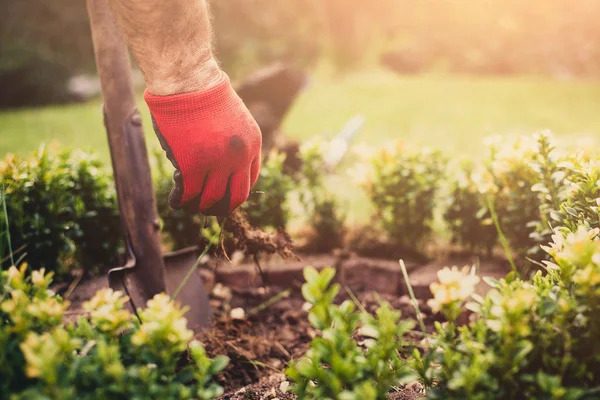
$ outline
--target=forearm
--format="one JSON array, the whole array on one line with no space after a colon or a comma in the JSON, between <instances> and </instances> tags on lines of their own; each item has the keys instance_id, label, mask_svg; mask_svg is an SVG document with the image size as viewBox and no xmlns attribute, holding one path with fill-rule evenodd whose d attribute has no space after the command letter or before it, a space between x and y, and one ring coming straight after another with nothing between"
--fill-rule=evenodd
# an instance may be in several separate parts
<instances>
[{"instance_id":1,"label":"forearm","mask_svg":"<svg viewBox=\"0 0 600 400\"><path fill-rule=\"evenodd\" d=\"M207 0L110 0L112 12L125 40L134 56L144 76L148 91L155 95L168 95L202 90L217 82L220 76L220 71L212 52L212 35Z\"/></svg>"}]
</instances>

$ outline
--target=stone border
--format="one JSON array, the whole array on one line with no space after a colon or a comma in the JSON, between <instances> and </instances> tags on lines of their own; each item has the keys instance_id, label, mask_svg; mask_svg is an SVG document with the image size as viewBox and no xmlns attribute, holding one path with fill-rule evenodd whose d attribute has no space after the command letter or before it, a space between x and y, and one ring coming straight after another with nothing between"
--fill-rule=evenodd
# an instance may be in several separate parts
<instances>
[{"instance_id":1,"label":"stone border","mask_svg":"<svg viewBox=\"0 0 600 400\"><path fill-rule=\"evenodd\" d=\"M311 255L303 257L301 261L274 260L262 266L263 275L266 279L266 284L283 288L299 289L304 281L303 270L306 266L312 266L320 270L328 266L332 266L337 269L336 281L354 291L374 290L381 293L396 294L400 296L408 293L399 263L390 260L361 257L351 257L345 258L333 255ZM219 283L234 289L246 289L253 288L262 284L262 279L255 264L247 263L236 265L221 263L214 271L214 282ZM408 263L407 268L409 274L418 269L421 265L414 263Z\"/></svg>"},{"instance_id":2,"label":"stone border","mask_svg":"<svg viewBox=\"0 0 600 400\"><path fill-rule=\"evenodd\" d=\"M325 267L331 266L337 269L336 281L356 292L365 291L374 291L406 297L409 293L399 263L393 260L364 257L325 254L323 255L307 255L298 261L283 260L279 258L275 258L261 266L267 284L285 289L299 290L304 281L303 270L306 266L310 265L320 270ZM209 291L216 282L240 290L254 288L263 284L261 277L255 264L247 263L236 265L221 262L212 273L207 269L201 270ZM462 257L434 260L427 263L406 262L407 271L416 299L428 300L431 296L429 285L437 279L437 271L445 266L457 265L460 267L473 264L472 260ZM510 271L508 262L497 259L483 261L480 265L481 275L496 278L500 278ZM489 289L483 281L477 286L477 292L482 295Z\"/></svg>"}]
</instances>

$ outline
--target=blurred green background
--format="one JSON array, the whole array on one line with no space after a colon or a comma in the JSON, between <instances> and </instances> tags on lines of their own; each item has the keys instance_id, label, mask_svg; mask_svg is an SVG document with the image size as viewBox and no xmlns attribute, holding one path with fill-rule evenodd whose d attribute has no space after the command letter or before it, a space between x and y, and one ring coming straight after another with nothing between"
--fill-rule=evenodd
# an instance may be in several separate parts
<instances>
[{"instance_id":1,"label":"blurred green background","mask_svg":"<svg viewBox=\"0 0 600 400\"><path fill-rule=\"evenodd\" d=\"M216 34L216 51L224 68L238 83L256 69L280 60L304 69L311 77L309 88L304 91L284 121L283 132L290 137L303 140L315 137L332 138L352 115L362 114L367 120L356 141L380 146L397 140L443 149L454 155L480 157L483 137L491 135L517 136L548 128L567 145L592 145L600 135L600 47L599 0L476 0L374 0L367 2L355 0L213 0L211 4ZM0 111L0 153L28 154L43 142L54 142L97 151L104 159L109 155L101 118L101 100L97 98L73 104L64 90L67 78L80 74L95 74L85 2L67 0L41 1L2 0L0 11ZM140 96L139 103L144 116L149 148L159 147L148 122L147 110Z\"/></svg>"},{"instance_id":2,"label":"blurred green background","mask_svg":"<svg viewBox=\"0 0 600 400\"><path fill-rule=\"evenodd\" d=\"M403 77L383 70L376 69L369 71L357 72L338 77L319 71L310 85L299 98L284 122L283 131L290 137L303 140L315 137L332 138L349 118L356 114L365 115L365 125L355 140L359 142L364 141L374 146L383 145L390 141L401 140L450 151L458 155L479 156L483 138L490 135L520 136L544 129L550 129L570 146L597 137L600 129L600 82L593 80L556 81L542 77L480 77L437 75L426 75ZM0 111L0 149L1 153L14 152L24 155L36 149L43 142L56 141L65 145L95 150L104 158L108 159L108 147L102 120L100 98L83 104L65 105ZM158 142L153 135L146 106L140 95L138 103L143 113L149 148L158 147Z\"/></svg>"},{"instance_id":3,"label":"blurred green background","mask_svg":"<svg viewBox=\"0 0 600 400\"><path fill-rule=\"evenodd\" d=\"M468 152L477 152L478 142L472 138L490 134L514 134L548 128L559 134L597 135L599 123L594 111L600 100L597 78L600 74L600 25L597 20L600 4L599 0L533 0L525 2L520 0L374 0L367 2L355 0L213 0L211 4L216 34L216 51L224 69L238 81L262 66L281 60L303 68L313 76L312 84L294 108L285 123L285 131L297 138L333 134L353 113L363 113L368 120L363 134L377 143L390 138L403 138ZM94 62L85 2L66 0L42 1L2 0L0 8L0 108L26 107L66 102L65 79L76 74L94 74ZM103 154L106 150L101 131L99 100L82 105L0 113L0 152L27 152L43 141L55 139L73 145L95 147Z\"/></svg>"}]
</instances>

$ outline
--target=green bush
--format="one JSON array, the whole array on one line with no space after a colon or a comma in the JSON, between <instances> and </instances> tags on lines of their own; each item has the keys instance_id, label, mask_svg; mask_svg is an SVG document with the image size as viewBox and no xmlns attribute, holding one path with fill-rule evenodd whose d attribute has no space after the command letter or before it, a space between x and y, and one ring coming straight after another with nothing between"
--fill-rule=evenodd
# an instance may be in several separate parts
<instances>
[{"instance_id":1,"label":"green bush","mask_svg":"<svg viewBox=\"0 0 600 400\"><path fill-rule=\"evenodd\" d=\"M242 209L246 214L249 223L255 227L266 228L285 228L288 222L290 216L290 212L288 202L290 193L294 186L294 180L284 172L285 154L272 152L261 166L260 175L250 194L249 199L242 205Z\"/></svg>"},{"instance_id":2,"label":"green bush","mask_svg":"<svg viewBox=\"0 0 600 400\"><path fill-rule=\"evenodd\" d=\"M581 225L589 229L600 229L600 162L590 158L582 154L578 154L563 163L564 167L563 175L567 176L564 192L561 196L562 201L550 208L551 222L560 227L566 228L570 230L574 230Z\"/></svg>"},{"instance_id":3,"label":"green bush","mask_svg":"<svg viewBox=\"0 0 600 400\"><path fill-rule=\"evenodd\" d=\"M523 281L512 276L499 280L486 280L493 287L485 298L472 294L477 278L466 271L444 270L439 273L440 282L431 285L434 298L429 303L434 311L441 311L450 322L446 325L437 324L433 348L423 356L415 352L415 364L422 381L428 386L427 399L594 399L599 397L600 373L600 344L597 339L600 333L600 242L591 239L597 234L580 227L577 231L566 235L556 234L552 244L546 249L553 258L553 262L546 262L546 273L538 271L531 280ZM455 323L458 312L470 298L465 307L474 312L475 320L460 328Z\"/></svg>"},{"instance_id":4,"label":"green bush","mask_svg":"<svg viewBox=\"0 0 600 400\"><path fill-rule=\"evenodd\" d=\"M488 202L492 203L498 216L500 226L508 241L511 249L522 262L526 259L541 260L545 255L540 246L549 241L554 228L562 224L567 216L561 213L567 199L567 189L570 177L585 174L578 163L569 162L557 152L549 135L543 132L509 145L491 144L489 156L482 165L468 164L462 167L457 179L452 183L450 202L445 214L454 241L472 249L486 249L489 253L497 241L497 234L491 216ZM571 228L582 222L582 218L571 222ZM525 272L531 269L531 264L523 263Z\"/></svg>"},{"instance_id":5,"label":"green bush","mask_svg":"<svg viewBox=\"0 0 600 400\"><path fill-rule=\"evenodd\" d=\"M513 252L522 259L528 256L534 246L540 246L530 236L537 222L541 220L540 203L537 193L531 190L539 181L538 175L531 165L533 158L536 154L534 144L528 139L523 139L507 146L490 145L490 156L486 163L486 173L484 177L489 179L483 192L484 201L491 199L499 219L501 228L508 240Z\"/></svg>"},{"instance_id":6,"label":"green bush","mask_svg":"<svg viewBox=\"0 0 600 400\"><path fill-rule=\"evenodd\" d=\"M89 272L98 272L98 267L116 266L122 260L123 241L122 228L118 208L112 172L105 168L104 164L93 155L78 151L74 151L70 160L72 171L75 177L73 186L70 192L77 200L77 217L76 221L82 234L75 239L75 257L78 264Z\"/></svg>"},{"instance_id":7,"label":"green bush","mask_svg":"<svg viewBox=\"0 0 600 400\"><path fill-rule=\"evenodd\" d=\"M397 385L410 376L410 372L407 362L400 356L400 352L406 345L404 337L412 328L412 322L400 321L400 313L392 310L389 304L383 303L374 315L355 311L355 304L348 300L339 305L333 303L340 289L338 284L330 285L335 273L335 269L327 268L320 272L310 266L303 271L306 281L302 288L303 297L311 306L308 317L312 326L319 331L319 335L311 342L311 346L304 358L292 363L286 372L289 378L295 382L294 391L300 399L380 400L387 399L387 394L393 386ZM360 345L357 336L361 336L364 340Z\"/></svg>"},{"instance_id":8,"label":"green bush","mask_svg":"<svg viewBox=\"0 0 600 400\"><path fill-rule=\"evenodd\" d=\"M462 164L456 172L456 179L450 182L449 195L449 203L443 216L450 230L453 243L459 244L473 252L479 252L483 250L490 255L498 240L497 232L487 206L480 191L479 178L482 173L478 165L472 162Z\"/></svg>"},{"instance_id":9,"label":"green bush","mask_svg":"<svg viewBox=\"0 0 600 400\"><path fill-rule=\"evenodd\" d=\"M319 253L330 251L343 246L345 233L345 215L339 202L327 186L327 182L325 172L327 168L324 157L326 147L324 143L319 141L305 143L301 149L302 167L296 178L297 185L295 190L301 207L302 213L305 218L305 223L310 227L306 238L307 242L305 246L306 250Z\"/></svg>"},{"instance_id":10,"label":"green bush","mask_svg":"<svg viewBox=\"0 0 600 400\"><path fill-rule=\"evenodd\" d=\"M500 226L506 237L512 250L518 258L524 259L540 245L532 239L531 233L542 224L540 210L541 203L538 194L531 189L538 184L538 176L530 164L534 153L518 142L512 145L499 148L491 145L489 158L485 160L484 165L466 165L451 185L451 200L445 214L454 241L474 250L486 250L489 254L498 241L498 235L489 208L489 202L492 203L498 217Z\"/></svg>"},{"instance_id":11,"label":"green bush","mask_svg":"<svg viewBox=\"0 0 600 400\"><path fill-rule=\"evenodd\" d=\"M343 247L345 235L345 227L344 223L345 215L341 212L339 203L334 196L328 193L323 193L317 200L314 205L314 209L310 215L309 224L312 229L312 242L309 247L311 251L318 253L325 253Z\"/></svg>"},{"instance_id":12,"label":"green bush","mask_svg":"<svg viewBox=\"0 0 600 400\"><path fill-rule=\"evenodd\" d=\"M159 294L149 301L146 309L138 311L140 320L124 309L128 299L119 292L104 288L83 306L88 316L79 318L76 323L63 324L64 313L68 305L48 289L53 275L41 270L26 274L27 265L23 265L20 269L13 267L0 273L0 394L13 399L64 399L68 398L87 399L211 399L222 395L223 389L212 381L212 377L226 366L228 361L224 356L209 360L200 342L190 341L194 333L187 329L187 321L183 316L186 311L174 304L167 295Z\"/></svg>"},{"instance_id":13,"label":"green bush","mask_svg":"<svg viewBox=\"0 0 600 400\"><path fill-rule=\"evenodd\" d=\"M65 273L74 266L92 270L100 266L114 265L117 261L121 242L120 227L111 175L95 156L78 151L47 149L43 147L27 160L10 155L0 164L0 171L7 214L0 217L3 231L9 225L11 247L16 253L13 259L21 258L34 268L45 268L60 275ZM7 241L4 237L4 257L8 254ZM77 254L77 262L73 257Z\"/></svg>"},{"instance_id":14,"label":"green bush","mask_svg":"<svg viewBox=\"0 0 600 400\"><path fill-rule=\"evenodd\" d=\"M540 216L538 221L530 225L532 229L530 237L535 244L528 252L530 258L537 260L548 259L548 254L542 250L542 246L550 242L557 225L556 219L556 211L561 209L567 198L567 190L570 173L565 157L558 153L548 133L544 132L534 136L536 145L532 160L530 164L537 175L537 182L530 189L538 195Z\"/></svg>"},{"instance_id":15,"label":"green bush","mask_svg":"<svg viewBox=\"0 0 600 400\"><path fill-rule=\"evenodd\" d=\"M0 254L5 267L12 261L17 262L26 261L33 269L42 268L55 272L60 280L73 268L82 268L87 272L96 273L102 267L118 265L122 260L123 238L112 174L96 156L80 151L42 147L27 160L10 154L0 165L0 175L4 189L0 205L6 200L8 222L4 213L0 213L1 234L0 239ZM262 228L285 228L290 214L288 203L291 191L298 188L301 180L303 188L310 188L306 179L299 177L293 179L283 172L283 155L274 153L264 164L251 198L243 207L253 225ZM168 197L173 184L171 169L162 153L156 153L156 175L154 181L158 213L162 221L162 229L172 248L179 249L195 245L206 239L205 217L189 214L181 210L173 210L168 203ZM15 253L11 260L9 256L11 248ZM323 208L332 203L323 201Z\"/></svg>"},{"instance_id":16,"label":"green bush","mask_svg":"<svg viewBox=\"0 0 600 400\"><path fill-rule=\"evenodd\" d=\"M433 230L434 213L439 200L438 195L445 176L446 159L437 151L430 151L426 149L414 151L398 148L392 149L385 149L375 156L371 163L373 171L366 187L368 195L376 210L375 220L379 221L391 239L405 250L423 251Z\"/></svg>"},{"instance_id":17,"label":"green bush","mask_svg":"<svg viewBox=\"0 0 600 400\"><path fill-rule=\"evenodd\" d=\"M156 196L157 207L157 211L162 223L162 232L166 234L171 243L171 247L175 250L197 245L200 240L203 219L198 216L187 213L183 210L175 210L170 207L168 199L174 184L172 172L173 174L174 169L165 157L162 150L157 149L154 153L155 167L154 187Z\"/></svg>"}]
</instances>

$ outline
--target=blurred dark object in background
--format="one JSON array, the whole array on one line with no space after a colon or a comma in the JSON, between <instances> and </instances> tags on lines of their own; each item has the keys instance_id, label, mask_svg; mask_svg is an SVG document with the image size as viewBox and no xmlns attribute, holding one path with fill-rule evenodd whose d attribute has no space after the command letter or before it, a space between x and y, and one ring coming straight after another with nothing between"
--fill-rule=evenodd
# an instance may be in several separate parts
<instances>
[{"instance_id":1,"label":"blurred dark object in background","mask_svg":"<svg viewBox=\"0 0 600 400\"><path fill-rule=\"evenodd\" d=\"M402 74L417 74L423 72L427 67L426 60L421 56L411 51L403 50L396 51L392 51L382 54L380 61L381 64L395 72Z\"/></svg>"},{"instance_id":2,"label":"blurred dark object in background","mask_svg":"<svg viewBox=\"0 0 600 400\"><path fill-rule=\"evenodd\" d=\"M93 72L93 53L85 2L74 2L70 0L29 0L25 1L11 0L0 0L0 108L30 106L36 106L78 100L77 96L71 94L68 88L69 79L74 73Z\"/></svg>"},{"instance_id":3,"label":"blurred dark object in background","mask_svg":"<svg viewBox=\"0 0 600 400\"><path fill-rule=\"evenodd\" d=\"M71 75L71 71L46 52L31 47L15 45L10 47L6 46L0 49L0 108L7 108L29 106L38 106L56 103L63 103L73 99L67 89L67 82Z\"/></svg>"},{"instance_id":4,"label":"blurred dark object in background","mask_svg":"<svg viewBox=\"0 0 600 400\"><path fill-rule=\"evenodd\" d=\"M285 115L307 82L306 74L291 66L280 62L259 70L244 80L241 84L236 87L236 91L242 99L256 120L261 130L263 138L263 153L265 157L271 149L277 144L280 125Z\"/></svg>"},{"instance_id":5,"label":"blurred dark object in background","mask_svg":"<svg viewBox=\"0 0 600 400\"><path fill-rule=\"evenodd\" d=\"M281 63L277 63L261 69L257 71L244 80L240 85L236 87L236 91L247 105L257 102L262 102L267 104L271 111L276 121L281 121L293 102L307 82L307 78L305 74L292 66Z\"/></svg>"}]
</instances>

